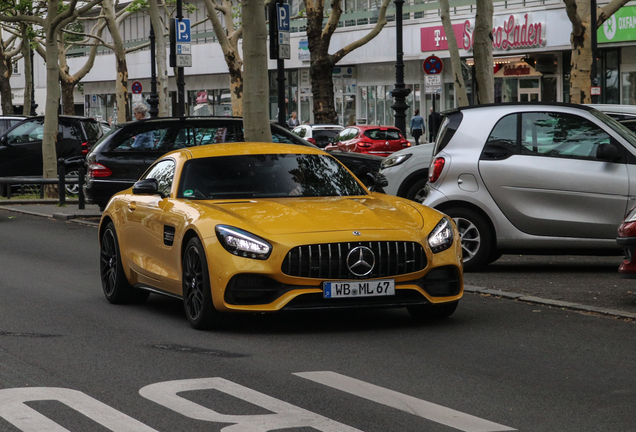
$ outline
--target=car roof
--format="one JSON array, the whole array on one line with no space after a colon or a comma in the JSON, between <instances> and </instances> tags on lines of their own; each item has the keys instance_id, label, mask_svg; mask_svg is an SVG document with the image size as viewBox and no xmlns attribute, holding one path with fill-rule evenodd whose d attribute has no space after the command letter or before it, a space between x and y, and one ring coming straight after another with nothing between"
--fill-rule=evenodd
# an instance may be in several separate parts
<instances>
[{"instance_id":1,"label":"car roof","mask_svg":"<svg viewBox=\"0 0 636 432\"><path fill-rule=\"evenodd\" d=\"M315 147L311 147L303 145L282 143L242 142L244 143L220 143L189 147L177 150L168 154L181 153L185 158L192 159L224 156L243 155L274 154L327 154L327 153Z\"/></svg>"},{"instance_id":2,"label":"car roof","mask_svg":"<svg viewBox=\"0 0 636 432\"><path fill-rule=\"evenodd\" d=\"M389 125L356 125L350 127L355 127L361 130L380 129L386 129L399 130L397 127Z\"/></svg>"},{"instance_id":3,"label":"car roof","mask_svg":"<svg viewBox=\"0 0 636 432\"><path fill-rule=\"evenodd\" d=\"M591 107L600 111L607 114L611 114L625 116L636 116L636 106L632 105L606 104L588 104L587 106Z\"/></svg>"},{"instance_id":4,"label":"car roof","mask_svg":"<svg viewBox=\"0 0 636 432\"><path fill-rule=\"evenodd\" d=\"M340 129L344 129L344 127L340 125L332 124L308 124L303 126L308 126L312 128L313 129L330 129L335 128Z\"/></svg>"},{"instance_id":5,"label":"car roof","mask_svg":"<svg viewBox=\"0 0 636 432\"><path fill-rule=\"evenodd\" d=\"M584 110L589 112L595 108L589 105L569 103L551 102L506 102L504 103L497 103L457 107L443 112L444 115L448 115L454 112L457 112L471 110L478 110L496 107L498 108L505 107L564 107Z\"/></svg>"}]
</instances>

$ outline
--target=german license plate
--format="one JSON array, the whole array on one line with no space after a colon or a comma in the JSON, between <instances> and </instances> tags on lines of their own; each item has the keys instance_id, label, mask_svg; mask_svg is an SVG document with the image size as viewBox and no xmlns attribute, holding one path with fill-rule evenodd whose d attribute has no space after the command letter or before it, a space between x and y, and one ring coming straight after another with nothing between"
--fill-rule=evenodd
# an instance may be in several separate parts
<instances>
[{"instance_id":1,"label":"german license plate","mask_svg":"<svg viewBox=\"0 0 636 432\"><path fill-rule=\"evenodd\" d=\"M382 296L390 296L395 294L395 283L393 279L388 279L384 280L352 281L324 282L323 289L323 294L324 298L344 298L359 297Z\"/></svg>"}]
</instances>

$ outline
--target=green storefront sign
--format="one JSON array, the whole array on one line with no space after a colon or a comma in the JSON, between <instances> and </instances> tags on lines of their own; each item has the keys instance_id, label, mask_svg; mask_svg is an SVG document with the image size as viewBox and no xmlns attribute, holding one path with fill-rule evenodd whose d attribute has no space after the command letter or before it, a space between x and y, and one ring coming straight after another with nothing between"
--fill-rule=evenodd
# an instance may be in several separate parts
<instances>
[{"instance_id":1,"label":"green storefront sign","mask_svg":"<svg viewBox=\"0 0 636 432\"><path fill-rule=\"evenodd\" d=\"M597 42L602 43L613 42L632 41L636 40L636 6L622 7L604 23L597 31Z\"/></svg>"}]
</instances>

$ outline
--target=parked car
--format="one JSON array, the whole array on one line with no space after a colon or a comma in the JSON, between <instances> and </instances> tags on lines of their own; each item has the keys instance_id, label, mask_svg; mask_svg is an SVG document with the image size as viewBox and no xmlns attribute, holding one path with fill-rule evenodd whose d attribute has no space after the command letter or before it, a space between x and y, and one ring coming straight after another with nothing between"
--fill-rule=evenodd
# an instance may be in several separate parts
<instances>
[{"instance_id":1,"label":"parked car","mask_svg":"<svg viewBox=\"0 0 636 432\"><path fill-rule=\"evenodd\" d=\"M624 260L620 265L618 271L621 277L632 279L636 278L636 208L634 206L628 213L619 228L616 240L619 246L623 248L624 254Z\"/></svg>"},{"instance_id":2,"label":"parked car","mask_svg":"<svg viewBox=\"0 0 636 432\"><path fill-rule=\"evenodd\" d=\"M325 147L345 128L339 125L309 124L296 126L292 131L292 133L321 148Z\"/></svg>"},{"instance_id":3,"label":"parked car","mask_svg":"<svg viewBox=\"0 0 636 432\"><path fill-rule=\"evenodd\" d=\"M386 193L422 202L426 191L426 185L428 181L429 168L432 160L434 143L427 143L401 150L384 159L380 172L388 179L388 186L383 189ZM588 105L604 113L618 121L632 131L636 133L636 106L626 105L601 104L597 105Z\"/></svg>"},{"instance_id":4,"label":"parked car","mask_svg":"<svg viewBox=\"0 0 636 432\"><path fill-rule=\"evenodd\" d=\"M337 150L341 151L363 153L385 157L399 150L411 146L410 142L405 139L398 128L391 126L360 125L358 126L350 126L341 131L333 140L333 142L324 148L328 151Z\"/></svg>"},{"instance_id":5,"label":"parked car","mask_svg":"<svg viewBox=\"0 0 636 432\"><path fill-rule=\"evenodd\" d=\"M447 112L435 145L424 204L442 211L454 219L462 237L465 270L475 270L495 260L503 253L543 253L618 254L616 231L627 210L635 204L632 192L636 186L636 136L618 122L593 108L574 104L517 103L462 108Z\"/></svg>"},{"instance_id":6,"label":"parked car","mask_svg":"<svg viewBox=\"0 0 636 432\"><path fill-rule=\"evenodd\" d=\"M0 135L12 127L24 120L28 118L27 116L11 115L2 115L0 118Z\"/></svg>"},{"instance_id":7,"label":"parked car","mask_svg":"<svg viewBox=\"0 0 636 432\"><path fill-rule=\"evenodd\" d=\"M226 313L373 307L405 307L416 318L445 318L454 312L463 293L460 236L451 220L439 212L404 199L370 192L332 156L314 147L282 144L245 143L207 145L172 151L154 163L133 187L115 195L104 211L99 228L101 281L106 298L112 303L141 302L152 292L182 298L187 321L196 329L220 326Z\"/></svg>"},{"instance_id":8,"label":"parked car","mask_svg":"<svg viewBox=\"0 0 636 432\"><path fill-rule=\"evenodd\" d=\"M116 125L92 150L87 157L88 168L85 189L87 202L98 205L103 209L109 200L115 193L132 186L153 162L167 152L177 149L214 143L237 142L244 141L242 118L214 117L186 117L184 118L168 118L148 119ZM382 158L376 156L339 153L333 155L356 175L360 176L369 171L378 172ZM272 124L273 142L305 145L316 147L278 125ZM136 137L152 135L151 147L141 148L135 145Z\"/></svg>"},{"instance_id":9,"label":"parked car","mask_svg":"<svg viewBox=\"0 0 636 432\"><path fill-rule=\"evenodd\" d=\"M41 176L43 171L42 142L43 138L44 116L28 117L7 130L0 138L0 176ZM56 146L57 157L66 160L67 174L72 175L78 175L79 168L84 166L86 156L90 148L102 137L103 133L101 128L96 120L90 118L59 115L58 136ZM4 185L0 185L0 192L5 193Z\"/></svg>"}]
</instances>

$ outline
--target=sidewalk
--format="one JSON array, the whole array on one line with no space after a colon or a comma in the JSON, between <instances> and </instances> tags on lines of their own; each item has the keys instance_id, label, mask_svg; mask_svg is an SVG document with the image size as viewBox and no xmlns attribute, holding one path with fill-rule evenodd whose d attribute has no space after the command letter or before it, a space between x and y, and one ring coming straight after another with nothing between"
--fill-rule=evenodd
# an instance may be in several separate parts
<instances>
[{"instance_id":1,"label":"sidewalk","mask_svg":"<svg viewBox=\"0 0 636 432\"><path fill-rule=\"evenodd\" d=\"M27 200L12 199L10 200L0 200L0 210L4 210L37 216L46 217L61 220L72 221L97 226L102 213L97 205L86 204L84 209L79 209L78 200L66 200L66 206L60 207L57 199Z\"/></svg>"}]
</instances>

